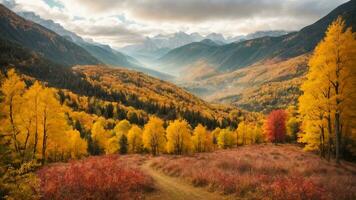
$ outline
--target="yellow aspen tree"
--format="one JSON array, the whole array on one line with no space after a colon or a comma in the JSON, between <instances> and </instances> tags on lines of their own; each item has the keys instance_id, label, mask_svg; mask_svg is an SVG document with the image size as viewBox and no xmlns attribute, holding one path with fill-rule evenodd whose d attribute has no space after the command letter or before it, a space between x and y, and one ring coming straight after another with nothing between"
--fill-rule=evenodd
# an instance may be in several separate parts
<instances>
[{"instance_id":1,"label":"yellow aspen tree","mask_svg":"<svg viewBox=\"0 0 356 200\"><path fill-rule=\"evenodd\" d=\"M320 151L324 154L325 138L328 138L329 153L332 140L334 137L336 162L339 162L342 142L346 140L345 136L350 134L346 132L353 129L346 129L346 124L352 124L355 118L355 108L354 103L355 95L356 75L355 68L356 60L355 56L356 52L356 48L355 35L350 28L346 28L344 20L340 16L328 27L325 38L317 45L309 62L309 71L307 75L307 81L302 85L303 95L300 99L300 109L303 119L302 123L304 128L310 128L314 130L318 130ZM315 122L314 125L306 120L311 120ZM304 136L311 133L304 131ZM304 139L300 139L307 143Z\"/></svg>"},{"instance_id":2,"label":"yellow aspen tree","mask_svg":"<svg viewBox=\"0 0 356 200\"><path fill-rule=\"evenodd\" d=\"M55 90L50 88L45 88L40 95L40 102L39 107L40 105L39 117L42 142L41 153L42 151L41 161L43 165L46 161L47 155L47 150L48 144L55 144L58 137L61 137L68 127L66 118L59 101L57 98Z\"/></svg>"},{"instance_id":3,"label":"yellow aspen tree","mask_svg":"<svg viewBox=\"0 0 356 200\"><path fill-rule=\"evenodd\" d=\"M231 148L234 144L234 138L233 133L230 129L226 128L220 131L218 138L218 144L219 148L224 149Z\"/></svg>"},{"instance_id":4,"label":"yellow aspen tree","mask_svg":"<svg viewBox=\"0 0 356 200\"><path fill-rule=\"evenodd\" d=\"M204 150L205 152L209 152L214 150L213 138L213 134L207 131L206 136L205 134L205 139Z\"/></svg>"},{"instance_id":5,"label":"yellow aspen tree","mask_svg":"<svg viewBox=\"0 0 356 200\"><path fill-rule=\"evenodd\" d=\"M129 121L127 120L120 120L122 121L118 122L114 128L114 133L115 131L116 136L120 137L122 134L127 135L127 134L131 128L131 125Z\"/></svg>"},{"instance_id":6,"label":"yellow aspen tree","mask_svg":"<svg viewBox=\"0 0 356 200\"><path fill-rule=\"evenodd\" d=\"M241 121L238 125L236 132L237 130L237 136L238 134L237 139L239 141L235 141L239 144L245 145L247 140L248 134L248 127L246 122L245 121Z\"/></svg>"},{"instance_id":7,"label":"yellow aspen tree","mask_svg":"<svg viewBox=\"0 0 356 200\"><path fill-rule=\"evenodd\" d=\"M32 133L29 141L32 148L32 158L33 160L36 156L38 152L37 151L39 143L40 127L40 109L41 93L42 93L44 89L42 85L37 81L35 81L35 83L28 89L24 95L24 100L26 103L24 107L23 108L25 115L23 115L24 120L32 120L32 128L28 127L24 129L26 129L30 128L32 131Z\"/></svg>"},{"instance_id":8,"label":"yellow aspen tree","mask_svg":"<svg viewBox=\"0 0 356 200\"><path fill-rule=\"evenodd\" d=\"M164 150L165 144L166 143L165 132L163 125L164 122L159 118L154 116L152 116L144 127L143 136L143 143L144 147L148 149L153 155L157 155Z\"/></svg>"},{"instance_id":9,"label":"yellow aspen tree","mask_svg":"<svg viewBox=\"0 0 356 200\"><path fill-rule=\"evenodd\" d=\"M207 150L205 149L208 149L207 145L210 145L207 142L210 138L207 137L208 133L205 127L200 124L198 124L195 128L193 132L192 140L194 148L194 152L203 152Z\"/></svg>"},{"instance_id":10,"label":"yellow aspen tree","mask_svg":"<svg viewBox=\"0 0 356 200\"><path fill-rule=\"evenodd\" d=\"M132 153L140 153L142 149L142 136L143 132L141 128L136 125L133 125L129 131L128 134L128 138L129 152Z\"/></svg>"},{"instance_id":11,"label":"yellow aspen tree","mask_svg":"<svg viewBox=\"0 0 356 200\"><path fill-rule=\"evenodd\" d=\"M114 136L110 138L108 138L106 139L105 144L104 150L106 154L113 154L118 153L120 148L119 143L119 137L115 136Z\"/></svg>"},{"instance_id":12,"label":"yellow aspen tree","mask_svg":"<svg viewBox=\"0 0 356 200\"><path fill-rule=\"evenodd\" d=\"M95 145L94 149L95 148L100 152L106 151L104 150L107 149L111 149L107 152L113 152L112 147L108 148L108 146L106 145L114 143L113 141L108 142L109 139L112 138L112 134L111 134L106 130L105 129L105 119L103 118L99 118L93 125L91 129L91 137ZM118 150L118 146L117 144L117 148ZM115 143L118 144L118 142Z\"/></svg>"},{"instance_id":13,"label":"yellow aspen tree","mask_svg":"<svg viewBox=\"0 0 356 200\"><path fill-rule=\"evenodd\" d=\"M70 130L66 132L70 139L70 150L71 158L76 159L78 159L87 155L87 147L88 149L87 143L85 140L80 137L80 135L79 131L75 130Z\"/></svg>"},{"instance_id":14,"label":"yellow aspen tree","mask_svg":"<svg viewBox=\"0 0 356 200\"><path fill-rule=\"evenodd\" d=\"M192 146L191 139L191 128L187 121L185 120L174 120L174 121L170 123L166 130L166 134L167 140L166 149L168 153L172 153L180 155L190 152Z\"/></svg>"},{"instance_id":15,"label":"yellow aspen tree","mask_svg":"<svg viewBox=\"0 0 356 200\"><path fill-rule=\"evenodd\" d=\"M20 108L22 96L25 90L25 83L21 79L16 73L14 69L8 71L7 75L7 79L2 83L1 91L4 95L3 106L2 105L6 117L5 118L4 124L2 128L7 135L11 137L12 144L15 152L20 153L19 141L18 141L17 137L20 132L18 119L21 112Z\"/></svg>"}]
</instances>

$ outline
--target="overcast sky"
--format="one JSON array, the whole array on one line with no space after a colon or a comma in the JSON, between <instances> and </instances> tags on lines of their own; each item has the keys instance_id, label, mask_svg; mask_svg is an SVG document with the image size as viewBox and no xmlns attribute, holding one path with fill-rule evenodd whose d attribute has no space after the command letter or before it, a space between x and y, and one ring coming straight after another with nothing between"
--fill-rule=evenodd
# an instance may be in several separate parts
<instances>
[{"instance_id":1,"label":"overcast sky","mask_svg":"<svg viewBox=\"0 0 356 200\"><path fill-rule=\"evenodd\" d=\"M14 5L13 11L32 11L39 15L45 19L51 19L59 23L67 29L74 32L85 38L91 38L96 41L106 43L116 47L136 43L141 41L147 36L152 36L158 34L167 34L182 31L189 33L196 32L205 35L213 32L222 33L225 37L245 34L261 30L297 30L316 21L347 0L0 0L1 2Z\"/></svg>"}]
</instances>

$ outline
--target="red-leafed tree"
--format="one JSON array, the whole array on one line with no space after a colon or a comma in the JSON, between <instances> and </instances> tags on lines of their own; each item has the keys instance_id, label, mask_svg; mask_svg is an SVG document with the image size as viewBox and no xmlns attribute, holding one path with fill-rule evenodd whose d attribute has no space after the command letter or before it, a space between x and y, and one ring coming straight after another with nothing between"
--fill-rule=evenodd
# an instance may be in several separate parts
<instances>
[{"instance_id":1,"label":"red-leafed tree","mask_svg":"<svg viewBox=\"0 0 356 200\"><path fill-rule=\"evenodd\" d=\"M286 121L287 115L285 111L283 110L274 110L268 115L267 120L265 126L265 132L269 141L275 143L283 142L285 138L286 134Z\"/></svg>"}]
</instances>

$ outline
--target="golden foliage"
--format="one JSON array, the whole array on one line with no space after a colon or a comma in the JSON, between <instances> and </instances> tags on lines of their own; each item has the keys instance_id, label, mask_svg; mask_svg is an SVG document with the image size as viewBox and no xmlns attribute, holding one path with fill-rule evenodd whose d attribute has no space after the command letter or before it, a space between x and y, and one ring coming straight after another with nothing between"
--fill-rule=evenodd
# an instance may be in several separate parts
<instances>
[{"instance_id":1,"label":"golden foliage","mask_svg":"<svg viewBox=\"0 0 356 200\"><path fill-rule=\"evenodd\" d=\"M185 120L176 120L172 122L171 121L167 128L166 133L167 140L166 149L168 153L172 153L180 155L183 154L190 152L192 147L191 134L191 128L187 121Z\"/></svg>"},{"instance_id":2,"label":"golden foliage","mask_svg":"<svg viewBox=\"0 0 356 200\"><path fill-rule=\"evenodd\" d=\"M154 116L152 116L144 127L143 136L143 143L144 147L150 151L153 155L156 155L163 151L164 151L165 143L166 143L165 132L163 125L163 121L159 118Z\"/></svg>"}]
</instances>

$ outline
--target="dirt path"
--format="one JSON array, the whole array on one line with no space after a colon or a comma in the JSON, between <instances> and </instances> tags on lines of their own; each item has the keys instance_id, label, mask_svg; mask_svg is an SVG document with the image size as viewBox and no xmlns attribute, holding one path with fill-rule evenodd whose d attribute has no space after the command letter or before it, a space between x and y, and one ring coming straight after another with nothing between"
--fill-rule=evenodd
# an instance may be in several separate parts
<instances>
[{"instance_id":1,"label":"dirt path","mask_svg":"<svg viewBox=\"0 0 356 200\"><path fill-rule=\"evenodd\" d=\"M206 191L204 188L198 188L194 187L183 181L178 178L168 176L150 167L150 163L148 160L142 167L143 170L151 176L154 180L157 191L147 196L146 199L151 200L214 200L227 199L227 197L219 195L219 194Z\"/></svg>"}]
</instances>

